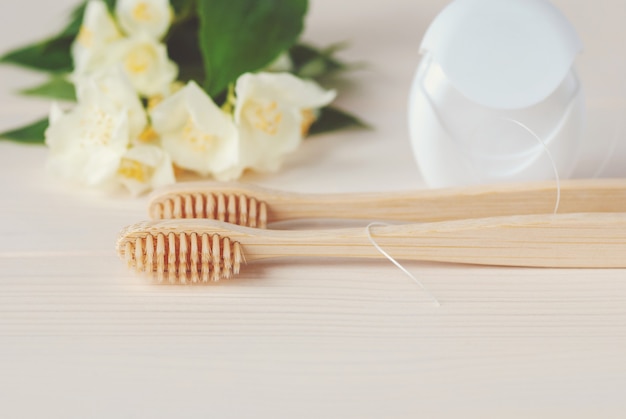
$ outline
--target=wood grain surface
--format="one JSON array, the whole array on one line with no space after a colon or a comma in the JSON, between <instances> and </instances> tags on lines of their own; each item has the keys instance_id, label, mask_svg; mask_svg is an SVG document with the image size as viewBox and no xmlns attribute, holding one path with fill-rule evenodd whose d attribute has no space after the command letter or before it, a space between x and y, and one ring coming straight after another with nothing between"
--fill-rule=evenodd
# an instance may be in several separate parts
<instances>
[{"instance_id":1,"label":"wood grain surface","mask_svg":"<svg viewBox=\"0 0 626 419\"><path fill-rule=\"evenodd\" d=\"M61 185L44 172L46 149L0 142L0 418L440 418L623 418L626 414L626 270L616 269L592 270L482 267L413 262L404 264L443 303L439 308L408 278L388 262L317 258L278 262L270 260L250 264L237 279L206 286L155 285L129 272L115 253L115 240L121 227L147 218L147 198L110 197ZM338 103L369 121L376 130L338 133L308 140L277 175L247 175L245 182L306 194L413 190L423 186L410 150L406 118L407 95L423 31L445 1L405 1L313 0L305 38L323 44L345 39L352 42L344 57L367 62L366 68L348 76ZM616 39L624 37L625 4L608 0L594 2L557 0L578 28L587 48L580 62L581 75L588 85L589 123L595 138L610 138L623 111L624 94L614 87L625 80L624 54L610 54ZM60 25L66 9L73 1L26 0L0 3L0 52L43 36ZM0 70L0 131L43 115L50 104L14 96L14 91L42 79L39 75L4 66ZM603 174L626 178L624 160L613 159ZM578 174L591 174L595 148L589 145Z\"/></svg>"}]
</instances>

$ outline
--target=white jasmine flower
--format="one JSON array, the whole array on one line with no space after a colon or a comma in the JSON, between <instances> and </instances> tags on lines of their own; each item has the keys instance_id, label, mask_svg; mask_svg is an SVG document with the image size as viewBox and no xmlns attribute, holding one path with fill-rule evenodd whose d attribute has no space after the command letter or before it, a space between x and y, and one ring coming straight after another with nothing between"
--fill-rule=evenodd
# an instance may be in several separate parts
<instances>
[{"instance_id":1,"label":"white jasmine flower","mask_svg":"<svg viewBox=\"0 0 626 419\"><path fill-rule=\"evenodd\" d=\"M139 195L151 189L175 183L175 178L171 160L168 154L158 147L153 145L139 145L129 149L122 157L117 173L118 180L134 195Z\"/></svg>"},{"instance_id":2,"label":"white jasmine flower","mask_svg":"<svg viewBox=\"0 0 626 419\"><path fill-rule=\"evenodd\" d=\"M312 81L306 81L287 73L246 73L237 80L235 90L236 94L235 121L239 130L242 154L242 165L260 171L274 171L279 168L286 154L296 149L302 140L302 126L308 122L304 117L313 110L329 104L335 97L335 91L326 91Z\"/></svg>"},{"instance_id":3,"label":"white jasmine flower","mask_svg":"<svg viewBox=\"0 0 626 419\"><path fill-rule=\"evenodd\" d=\"M78 76L86 74L92 73L102 67L108 60L107 47L122 37L103 0L92 0L87 3L84 13L82 24L79 33L71 47L71 51L74 64L74 74Z\"/></svg>"},{"instance_id":4,"label":"white jasmine flower","mask_svg":"<svg viewBox=\"0 0 626 419\"><path fill-rule=\"evenodd\" d=\"M85 88L84 93L85 101L67 113L63 113L57 105L53 105L50 114L50 124L45 134L47 144L50 149L48 168L65 179L74 181L85 185L102 186L113 179L118 169L122 155L126 152L129 142L129 135L128 112L124 109L120 109L98 92L96 86L92 85L89 89Z\"/></svg>"},{"instance_id":5,"label":"white jasmine flower","mask_svg":"<svg viewBox=\"0 0 626 419\"><path fill-rule=\"evenodd\" d=\"M129 129L129 135L131 140L137 139L146 128L147 124L147 116L144 108L137 94L122 70L118 68L107 73L103 73L86 79L79 80L76 86L77 95L77 99L79 103L97 99L95 98L89 98L91 94L101 95L115 107L120 110L126 110L128 115Z\"/></svg>"},{"instance_id":6,"label":"white jasmine flower","mask_svg":"<svg viewBox=\"0 0 626 419\"><path fill-rule=\"evenodd\" d=\"M130 35L135 35L144 33L156 40L161 39L166 33L172 21L173 13L169 0L118 0L116 6L115 12L120 25L125 32Z\"/></svg>"},{"instance_id":7,"label":"white jasmine flower","mask_svg":"<svg viewBox=\"0 0 626 419\"><path fill-rule=\"evenodd\" d=\"M115 63L120 63L132 85L138 93L145 96L162 95L169 94L171 86L178 74L178 66L169 59L165 45L154 40L144 35L138 35L120 41L114 45L115 50L111 50L111 56Z\"/></svg>"},{"instance_id":8,"label":"white jasmine flower","mask_svg":"<svg viewBox=\"0 0 626 419\"><path fill-rule=\"evenodd\" d=\"M193 80L183 88L164 100L153 108L150 113L154 131L160 135L163 148L171 156L172 160L177 166L194 171L202 175L211 175L223 180L236 178L240 175L242 170L239 164L239 148L237 131L231 117L220 109L212 100Z\"/></svg>"}]
</instances>

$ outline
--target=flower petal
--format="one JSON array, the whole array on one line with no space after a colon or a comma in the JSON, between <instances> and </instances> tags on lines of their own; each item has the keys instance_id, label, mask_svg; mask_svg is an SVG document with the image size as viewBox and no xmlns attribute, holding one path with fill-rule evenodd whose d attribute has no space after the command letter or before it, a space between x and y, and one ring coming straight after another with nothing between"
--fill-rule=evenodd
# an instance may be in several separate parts
<instances>
[{"instance_id":1,"label":"flower petal","mask_svg":"<svg viewBox=\"0 0 626 419\"><path fill-rule=\"evenodd\" d=\"M125 152L129 143L129 132L128 113L124 110L116 109L105 96L92 94L93 86L89 86L86 90L89 101L78 104L74 109L64 114L58 114L58 109L51 112L56 114L45 133L46 143L50 149L47 166L51 170L62 177L77 183L89 185L103 185L113 179L120 162L121 157Z\"/></svg>"},{"instance_id":2,"label":"flower petal","mask_svg":"<svg viewBox=\"0 0 626 419\"><path fill-rule=\"evenodd\" d=\"M75 69L74 74L78 76L98 70L107 59L106 49L108 45L121 38L121 34L118 29L109 12L106 4L100 0L90 0L86 6L81 27L78 35L72 45L71 50Z\"/></svg>"},{"instance_id":3,"label":"flower petal","mask_svg":"<svg viewBox=\"0 0 626 419\"><path fill-rule=\"evenodd\" d=\"M279 101L301 109L317 108L325 106L332 102L336 96L335 90L324 90L315 82L301 79L289 73L245 73L237 79L235 90L238 104L243 104L252 98L264 98ZM237 106L235 113L235 118L238 119L241 106Z\"/></svg>"},{"instance_id":4,"label":"flower petal","mask_svg":"<svg viewBox=\"0 0 626 419\"><path fill-rule=\"evenodd\" d=\"M147 126L147 114L137 94L122 70L118 67L91 77L81 79L76 83L77 97L79 102L86 102L104 100L108 101L117 110L123 110L128 113L130 136L132 140L137 139Z\"/></svg>"},{"instance_id":5,"label":"flower petal","mask_svg":"<svg viewBox=\"0 0 626 419\"><path fill-rule=\"evenodd\" d=\"M278 169L287 154L295 150L302 141L303 112L328 104L335 98L335 91L326 91L311 81L305 81L288 73L247 73L238 78L235 89L236 95L235 120L241 136L242 166L260 171L274 171Z\"/></svg>"},{"instance_id":6,"label":"flower petal","mask_svg":"<svg viewBox=\"0 0 626 419\"><path fill-rule=\"evenodd\" d=\"M239 165L239 142L236 128L230 116L224 113L200 87L194 82L189 82L184 88L164 100L151 111L151 117L154 130L160 135L163 147L170 155L174 163L179 167L191 170L203 175L210 175L219 176L223 173L230 172Z\"/></svg>"},{"instance_id":7,"label":"flower petal","mask_svg":"<svg viewBox=\"0 0 626 419\"><path fill-rule=\"evenodd\" d=\"M143 33L123 40L115 44L110 51L110 55L115 63L121 63L124 71L136 91L145 96L166 95L170 93L171 86L178 74L178 66L168 58L166 46L150 38Z\"/></svg>"},{"instance_id":8,"label":"flower petal","mask_svg":"<svg viewBox=\"0 0 626 419\"><path fill-rule=\"evenodd\" d=\"M175 178L171 160L169 156L161 148L151 145L140 145L131 148L123 155L121 164L117 172L118 178L123 185L126 186L133 195L138 195L152 189L171 184L175 182Z\"/></svg>"},{"instance_id":9,"label":"flower petal","mask_svg":"<svg viewBox=\"0 0 626 419\"><path fill-rule=\"evenodd\" d=\"M170 27L173 15L173 11L168 0L118 0L115 9L116 15L121 26L128 35L135 35L143 33L148 35L153 39L158 40L162 38Z\"/></svg>"}]
</instances>

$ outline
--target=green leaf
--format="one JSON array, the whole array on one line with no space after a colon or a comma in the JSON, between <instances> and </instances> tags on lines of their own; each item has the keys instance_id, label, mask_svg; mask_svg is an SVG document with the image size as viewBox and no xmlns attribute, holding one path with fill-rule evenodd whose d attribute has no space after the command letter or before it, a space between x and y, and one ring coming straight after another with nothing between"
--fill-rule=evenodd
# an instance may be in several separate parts
<instances>
[{"instance_id":1,"label":"green leaf","mask_svg":"<svg viewBox=\"0 0 626 419\"><path fill-rule=\"evenodd\" d=\"M186 17L187 15L191 14L195 7L195 0L171 0L171 4L174 9L176 15L176 19L179 19L182 15L182 17Z\"/></svg>"},{"instance_id":2,"label":"green leaf","mask_svg":"<svg viewBox=\"0 0 626 419\"><path fill-rule=\"evenodd\" d=\"M71 36L73 37L77 35L80 29L82 22L84 13L86 6L86 2L83 2L72 11L70 16L70 20L66 26L63 30L57 37L67 36Z\"/></svg>"},{"instance_id":3,"label":"green leaf","mask_svg":"<svg viewBox=\"0 0 626 419\"><path fill-rule=\"evenodd\" d=\"M76 94L74 85L65 78L60 76L53 77L48 81L40 85L33 88L25 89L20 91L21 94L33 96L38 96L62 100L72 101L76 101Z\"/></svg>"},{"instance_id":4,"label":"green leaf","mask_svg":"<svg viewBox=\"0 0 626 419\"><path fill-rule=\"evenodd\" d=\"M69 23L66 26L58 35L24 47L13 50L0 57L0 63L8 63L42 71L58 73L68 72L72 71L72 59L70 49L72 43L80 28L85 7L85 2L73 10Z\"/></svg>"},{"instance_id":5,"label":"green leaf","mask_svg":"<svg viewBox=\"0 0 626 419\"><path fill-rule=\"evenodd\" d=\"M21 143L38 144L43 144L45 138L44 134L49 124L48 121L48 117L45 118L23 127L3 133L0 133L0 139L5 139Z\"/></svg>"},{"instance_id":6,"label":"green leaf","mask_svg":"<svg viewBox=\"0 0 626 419\"><path fill-rule=\"evenodd\" d=\"M352 128L371 129L370 126L355 116L333 107L326 107L321 109L318 119L313 123L309 131L309 135L314 135L337 130Z\"/></svg>"},{"instance_id":7,"label":"green leaf","mask_svg":"<svg viewBox=\"0 0 626 419\"><path fill-rule=\"evenodd\" d=\"M290 48L296 41L303 28L303 20L307 10L308 0L198 0L198 15L200 19L200 48L202 52L205 71L205 81L204 86L211 96L216 96L243 73L260 69L272 62L282 52Z\"/></svg>"},{"instance_id":8,"label":"green leaf","mask_svg":"<svg viewBox=\"0 0 626 419\"><path fill-rule=\"evenodd\" d=\"M70 72L72 69L72 60L70 52L70 46L74 38L65 36L59 38L51 39L12 51L1 57L0 58L0 63L9 63L37 70L49 72L60 73Z\"/></svg>"},{"instance_id":9,"label":"green leaf","mask_svg":"<svg viewBox=\"0 0 626 419\"><path fill-rule=\"evenodd\" d=\"M289 52L294 66L293 72L297 75L303 78L308 78L319 79L340 71L349 69L349 66L336 58L334 56L337 51L345 47L345 44L336 44L322 50L312 46L304 44L299 44L292 47Z\"/></svg>"},{"instance_id":10,"label":"green leaf","mask_svg":"<svg viewBox=\"0 0 626 419\"><path fill-rule=\"evenodd\" d=\"M111 12L114 12L115 6L117 2L117 0L104 0L108 7Z\"/></svg>"}]
</instances>

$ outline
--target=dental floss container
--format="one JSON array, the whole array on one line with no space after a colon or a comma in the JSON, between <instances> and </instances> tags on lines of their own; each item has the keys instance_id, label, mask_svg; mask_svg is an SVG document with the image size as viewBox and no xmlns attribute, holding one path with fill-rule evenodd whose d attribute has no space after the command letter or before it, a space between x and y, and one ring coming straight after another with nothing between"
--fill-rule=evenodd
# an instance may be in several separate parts
<instances>
[{"instance_id":1,"label":"dental floss container","mask_svg":"<svg viewBox=\"0 0 626 419\"><path fill-rule=\"evenodd\" d=\"M420 49L422 57L414 78L409 101L409 123L413 151L426 184L431 187L444 187L507 181L529 181L555 178L555 170L561 178L570 176L575 166L583 132L585 111L583 91L574 67L574 61L581 49L581 42L573 27L555 6L545 0L456 0L447 6L434 20L424 36Z\"/></svg>"}]
</instances>

